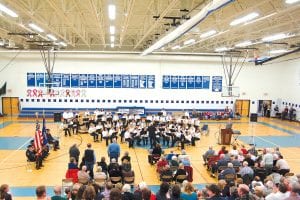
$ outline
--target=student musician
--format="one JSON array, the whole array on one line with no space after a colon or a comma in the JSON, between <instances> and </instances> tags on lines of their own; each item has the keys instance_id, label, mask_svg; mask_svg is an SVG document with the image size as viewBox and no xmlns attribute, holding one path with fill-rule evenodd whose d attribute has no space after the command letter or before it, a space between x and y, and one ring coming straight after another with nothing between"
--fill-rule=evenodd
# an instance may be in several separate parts
<instances>
[{"instance_id":1,"label":"student musician","mask_svg":"<svg viewBox=\"0 0 300 200\"><path fill-rule=\"evenodd\" d=\"M113 116L112 120L115 127L116 127L119 120L119 116L116 112Z\"/></svg>"},{"instance_id":2,"label":"student musician","mask_svg":"<svg viewBox=\"0 0 300 200\"><path fill-rule=\"evenodd\" d=\"M110 137L109 139L109 133L106 128L107 127L104 127L102 133L103 140L104 138L106 142L106 146L108 146L109 141Z\"/></svg>"},{"instance_id":3,"label":"student musician","mask_svg":"<svg viewBox=\"0 0 300 200\"><path fill-rule=\"evenodd\" d=\"M129 145L129 148L133 146L132 142L133 144L133 140L131 136L129 128L128 127L125 131L124 136L125 141L127 141Z\"/></svg>"},{"instance_id":4,"label":"student musician","mask_svg":"<svg viewBox=\"0 0 300 200\"><path fill-rule=\"evenodd\" d=\"M89 128L88 132L92 137L93 135L94 142L100 141L98 139L98 134L96 130L96 128L94 124L91 124Z\"/></svg>"},{"instance_id":5,"label":"student musician","mask_svg":"<svg viewBox=\"0 0 300 200\"><path fill-rule=\"evenodd\" d=\"M90 118L90 113L88 109L84 112L83 118L83 122L87 129L89 129L89 126L90 122L89 124Z\"/></svg>"}]
</instances>

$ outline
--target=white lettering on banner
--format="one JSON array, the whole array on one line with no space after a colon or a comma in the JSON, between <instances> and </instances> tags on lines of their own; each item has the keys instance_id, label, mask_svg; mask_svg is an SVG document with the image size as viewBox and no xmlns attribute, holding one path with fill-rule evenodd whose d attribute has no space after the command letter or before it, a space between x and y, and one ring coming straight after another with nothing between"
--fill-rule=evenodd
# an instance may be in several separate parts
<instances>
[{"instance_id":1,"label":"white lettering on banner","mask_svg":"<svg viewBox=\"0 0 300 200\"><path fill-rule=\"evenodd\" d=\"M86 97L86 89L48 89L34 88L32 89L27 89L26 96L32 98L49 98L54 97L52 98L59 97Z\"/></svg>"}]
</instances>

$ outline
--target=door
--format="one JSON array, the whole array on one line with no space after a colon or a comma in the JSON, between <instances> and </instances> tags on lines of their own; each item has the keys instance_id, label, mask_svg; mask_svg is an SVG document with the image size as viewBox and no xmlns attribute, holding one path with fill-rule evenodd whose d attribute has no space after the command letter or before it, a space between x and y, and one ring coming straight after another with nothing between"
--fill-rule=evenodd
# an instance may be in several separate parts
<instances>
[{"instance_id":1,"label":"door","mask_svg":"<svg viewBox=\"0 0 300 200\"><path fill-rule=\"evenodd\" d=\"M235 107L235 112L240 114L243 117L249 117L250 105L250 100L236 100Z\"/></svg>"},{"instance_id":2,"label":"door","mask_svg":"<svg viewBox=\"0 0 300 200\"><path fill-rule=\"evenodd\" d=\"M19 113L19 98L17 97L2 97L2 108L3 114L10 115L18 115Z\"/></svg>"}]
</instances>

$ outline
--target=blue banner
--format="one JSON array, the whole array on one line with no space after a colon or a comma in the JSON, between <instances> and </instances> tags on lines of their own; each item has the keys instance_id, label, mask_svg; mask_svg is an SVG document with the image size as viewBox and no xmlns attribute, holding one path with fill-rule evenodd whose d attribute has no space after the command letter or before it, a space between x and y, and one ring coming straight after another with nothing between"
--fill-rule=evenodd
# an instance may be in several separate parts
<instances>
[{"instance_id":1,"label":"blue banner","mask_svg":"<svg viewBox=\"0 0 300 200\"><path fill-rule=\"evenodd\" d=\"M186 76L178 76L179 84L179 89L186 89Z\"/></svg>"},{"instance_id":2,"label":"blue banner","mask_svg":"<svg viewBox=\"0 0 300 200\"><path fill-rule=\"evenodd\" d=\"M79 87L82 88L87 88L88 84L88 75L86 74L80 74L79 77Z\"/></svg>"},{"instance_id":3,"label":"blue banner","mask_svg":"<svg viewBox=\"0 0 300 200\"><path fill-rule=\"evenodd\" d=\"M36 87L44 87L45 85L45 74L43 73L36 73Z\"/></svg>"},{"instance_id":4,"label":"blue banner","mask_svg":"<svg viewBox=\"0 0 300 200\"><path fill-rule=\"evenodd\" d=\"M171 76L171 89L178 89L178 76Z\"/></svg>"},{"instance_id":5,"label":"blue banner","mask_svg":"<svg viewBox=\"0 0 300 200\"><path fill-rule=\"evenodd\" d=\"M114 88L121 88L122 86L122 75L118 74L114 74Z\"/></svg>"},{"instance_id":6,"label":"blue banner","mask_svg":"<svg viewBox=\"0 0 300 200\"><path fill-rule=\"evenodd\" d=\"M164 75L163 78L162 88L165 89L170 89L170 76L168 75Z\"/></svg>"},{"instance_id":7,"label":"blue banner","mask_svg":"<svg viewBox=\"0 0 300 200\"><path fill-rule=\"evenodd\" d=\"M203 76L202 82L203 84L203 89L209 89L210 77L211 76Z\"/></svg>"},{"instance_id":8,"label":"blue banner","mask_svg":"<svg viewBox=\"0 0 300 200\"><path fill-rule=\"evenodd\" d=\"M103 74L97 74L97 88L104 88L105 84L105 78Z\"/></svg>"},{"instance_id":9,"label":"blue banner","mask_svg":"<svg viewBox=\"0 0 300 200\"><path fill-rule=\"evenodd\" d=\"M105 74L105 88L113 88L113 74Z\"/></svg>"},{"instance_id":10,"label":"blue banner","mask_svg":"<svg viewBox=\"0 0 300 200\"><path fill-rule=\"evenodd\" d=\"M212 76L212 92L222 92L222 76Z\"/></svg>"},{"instance_id":11,"label":"blue banner","mask_svg":"<svg viewBox=\"0 0 300 200\"><path fill-rule=\"evenodd\" d=\"M96 88L97 78L96 74L88 74L88 88Z\"/></svg>"},{"instance_id":12,"label":"blue banner","mask_svg":"<svg viewBox=\"0 0 300 200\"><path fill-rule=\"evenodd\" d=\"M61 87L62 86L61 81L62 83L62 74L60 73L53 73L52 78L52 84L53 82L52 87Z\"/></svg>"},{"instance_id":13,"label":"blue banner","mask_svg":"<svg viewBox=\"0 0 300 200\"><path fill-rule=\"evenodd\" d=\"M203 88L202 85L202 76L195 76L195 89L202 89Z\"/></svg>"},{"instance_id":14,"label":"blue banner","mask_svg":"<svg viewBox=\"0 0 300 200\"><path fill-rule=\"evenodd\" d=\"M146 87L147 89L147 76L145 75L139 75L139 88L145 89Z\"/></svg>"},{"instance_id":15,"label":"blue banner","mask_svg":"<svg viewBox=\"0 0 300 200\"><path fill-rule=\"evenodd\" d=\"M155 87L155 75L147 75L147 88L152 89L156 88Z\"/></svg>"},{"instance_id":16,"label":"blue banner","mask_svg":"<svg viewBox=\"0 0 300 200\"><path fill-rule=\"evenodd\" d=\"M79 74L71 74L71 87L77 88L78 86L79 88Z\"/></svg>"},{"instance_id":17,"label":"blue banner","mask_svg":"<svg viewBox=\"0 0 300 200\"><path fill-rule=\"evenodd\" d=\"M187 81L187 89L195 89L195 77L193 76L188 76L186 77Z\"/></svg>"},{"instance_id":18,"label":"blue banner","mask_svg":"<svg viewBox=\"0 0 300 200\"><path fill-rule=\"evenodd\" d=\"M139 86L139 76L137 75L131 75L130 79L131 85L130 83L130 88L138 88Z\"/></svg>"},{"instance_id":19,"label":"blue banner","mask_svg":"<svg viewBox=\"0 0 300 200\"><path fill-rule=\"evenodd\" d=\"M122 88L130 88L130 75L122 75Z\"/></svg>"},{"instance_id":20,"label":"blue banner","mask_svg":"<svg viewBox=\"0 0 300 200\"><path fill-rule=\"evenodd\" d=\"M71 79L71 78L70 74L62 74L62 79L61 84L62 82L62 87L70 87Z\"/></svg>"},{"instance_id":21,"label":"blue banner","mask_svg":"<svg viewBox=\"0 0 300 200\"><path fill-rule=\"evenodd\" d=\"M35 77L35 73L27 73L27 87L35 87L35 80L36 82Z\"/></svg>"}]
</instances>

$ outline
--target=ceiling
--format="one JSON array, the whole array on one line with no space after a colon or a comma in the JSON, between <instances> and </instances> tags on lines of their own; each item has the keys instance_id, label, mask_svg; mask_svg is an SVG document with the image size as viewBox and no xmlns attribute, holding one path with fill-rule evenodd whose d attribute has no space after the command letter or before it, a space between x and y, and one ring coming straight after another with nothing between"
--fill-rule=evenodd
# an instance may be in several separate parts
<instances>
[{"instance_id":1,"label":"ceiling","mask_svg":"<svg viewBox=\"0 0 300 200\"><path fill-rule=\"evenodd\" d=\"M161 38L172 31L202 10L205 6L211 2L210 0L21 0L0 0L0 3L17 13L18 17L12 17L0 11L0 37L6 48L34 49L49 45L57 45L61 50L94 51L137 52L142 52ZM236 0L210 14L195 27L177 39L169 43L157 51L172 53L214 53L216 49L220 47L234 48L237 43L251 40L254 44L247 46L254 56L268 55L270 50L286 49L290 50L292 45L300 45L300 1L290 5L284 0ZM259 16L250 22L234 26L229 25L233 20L247 15L255 11ZM278 33L290 34L291 37L267 43L262 42L261 38ZM115 5L116 11L116 20L109 19L108 10L108 5ZM45 31L33 36L34 30L27 25L33 22ZM211 30L215 30L216 34L205 39L199 35ZM110 26L115 26L114 43L112 48ZM46 35L50 33L57 38L57 43L52 42ZM192 44L184 45L185 40L194 39ZM56 44L62 41L68 45L66 47ZM174 49L178 44L180 48ZM170 17L175 19L165 19Z\"/></svg>"}]
</instances>

